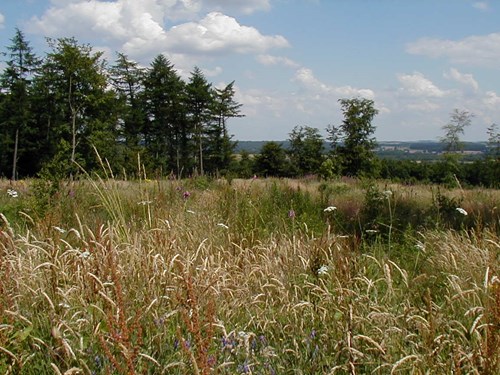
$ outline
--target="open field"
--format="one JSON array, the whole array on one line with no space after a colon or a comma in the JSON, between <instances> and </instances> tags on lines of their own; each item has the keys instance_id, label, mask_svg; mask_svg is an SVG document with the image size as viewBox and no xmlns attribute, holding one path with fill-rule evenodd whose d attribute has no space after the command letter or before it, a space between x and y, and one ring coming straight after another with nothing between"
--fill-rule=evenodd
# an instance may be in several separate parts
<instances>
[{"instance_id":1,"label":"open field","mask_svg":"<svg viewBox=\"0 0 500 375\"><path fill-rule=\"evenodd\" d=\"M47 181L0 182L0 374L416 374L499 374L500 366L500 190L450 190L428 186L407 186L349 180L322 182L314 180L225 180L121 181L96 178L53 186Z\"/></svg>"}]
</instances>

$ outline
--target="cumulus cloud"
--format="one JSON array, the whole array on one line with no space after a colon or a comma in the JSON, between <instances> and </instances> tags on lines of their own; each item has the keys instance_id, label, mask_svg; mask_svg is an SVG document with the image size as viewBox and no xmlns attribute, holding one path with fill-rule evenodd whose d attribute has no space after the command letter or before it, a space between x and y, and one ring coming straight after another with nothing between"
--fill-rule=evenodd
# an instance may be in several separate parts
<instances>
[{"instance_id":1,"label":"cumulus cloud","mask_svg":"<svg viewBox=\"0 0 500 375\"><path fill-rule=\"evenodd\" d=\"M500 59L500 33L491 33L491 34L480 36L472 36L456 41L452 40L428 38L423 38L407 45L406 51L411 54L427 56L427 57L436 58L444 57L449 59L455 63L486 66L497 66Z\"/></svg>"},{"instance_id":2,"label":"cumulus cloud","mask_svg":"<svg viewBox=\"0 0 500 375\"><path fill-rule=\"evenodd\" d=\"M489 91L484 94L486 94L484 100L483 98L483 103L489 108L493 109L497 109L500 105L500 96L498 96L495 92L491 91Z\"/></svg>"},{"instance_id":3,"label":"cumulus cloud","mask_svg":"<svg viewBox=\"0 0 500 375\"><path fill-rule=\"evenodd\" d=\"M446 93L440 89L432 83L429 79L425 78L423 74L419 72L415 72L412 74L402 74L398 75L398 79L402 87L400 91L414 97L443 97Z\"/></svg>"},{"instance_id":4,"label":"cumulus cloud","mask_svg":"<svg viewBox=\"0 0 500 375\"><path fill-rule=\"evenodd\" d=\"M285 57L269 55L267 54L261 54L256 57L256 60L260 63L264 65L282 65L288 67L294 68L298 68L300 65L294 61Z\"/></svg>"},{"instance_id":5,"label":"cumulus cloud","mask_svg":"<svg viewBox=\"0 0 500 375\"><path fill-rule=\"evenodd\" d=\"M288 42L283 36L266 36L262 34L256 29L252 27L240 25L235 18L223 14L218 12L211 12L204 18L198 22L189 22L172 27L168 32L168 36L166 42L168 47L177 50L188 50L210 54L217 54L230 52L247 53L259 53L272 48L281 48L290 46Z\"/></svg>"},{"instance_id":6,"label":"cumulus cloud","mask_svg":"<svg viewBox=\"0 0 500 375\"><path fill-rule=\"evenodd\" d=\"M288 41L281 35L263 35L256 28L242 25L234 18L219 12L211 12L200 19L199 14L211 0L122 0L110 1L88 0L75 0L69 1L53 0L49 9L39 17L33 17L27 26L28 31L52 37L58 37L72 35L78 39L106 41L112 48L124 52L134 59L150 59L154 54L162 53L169 55L218 55L226 53L262 53L274 48L289 47ZM218 1L219 7L224 8L226 4L245 12L258 9L264 9L269 5L267 0L254 0L250 1ZM172 22L180 17L186 22ZM165 23L166 19L170 19L168 28Z\"/></svg>"},{"instance_id":7,"label":"cumulus cloud","mask_svg":"<svg viewBox=\"0 0 500 375\"><path fill-rule=\"evenodd\" d=\"M449 71L444 73L444 77L448 79L453 80L467 86L470 86L474 91L478 91L479 87L478 83L474 78L472 74L464 74L460 72L456 69L451 67Z\"/></svg>"},{"instance_id":8,"label":"cumulus cloud","mask_svg":"<svg viewBox=\"0 0 500 375\"><path fill-rule=\"evenodd\" d=\"M315 77L311 69L310 69L304 67L297 70L295 75L294 80L299 83L304 87L311 91L315 92L319 94L331 94L335 96L344 97L354 97L358 96L363 97L369 99L373 99L375 95L373 91L369 89L360 89L354 88L350 86L341 86L337 87L323 83Z\"/></svg>"}]
</instances>

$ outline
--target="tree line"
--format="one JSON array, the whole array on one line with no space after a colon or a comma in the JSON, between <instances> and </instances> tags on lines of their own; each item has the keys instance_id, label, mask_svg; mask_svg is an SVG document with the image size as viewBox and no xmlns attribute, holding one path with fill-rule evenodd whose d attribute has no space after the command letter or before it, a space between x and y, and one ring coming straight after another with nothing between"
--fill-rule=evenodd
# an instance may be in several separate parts
<instances>
[{"instance_id":1,"label":"tree line","mask_svg":"<svg viewBox=\"0 0 500 375\"><path fill-rule=\"evenodd\" d=\"M465 110L456 109L451 112L449 122L442 127L443 135L440 140L444 151L439 161L423 161L384 159L377 156L374 151L377 143L373 135L375 131L372 121L378 112L375 108L372 100L357 98L339 100L344 117L342 124L338 126L328 126L327 131L330 149L326 149L325 142L318 129L307 126L296 126L289 135L287 148L276 142L268 142L264 144L261 151L254 159L253 170L259 174L288 177L311 175L315 175L328 179L344 176L387 179L403 183L431 183L444 184L451 187L462 185L500 188L500 135L498 125L492 124L487 130L487 152L484 158L471 163L462 161L464 144L461 140L466 127L471 125L473 114ZM243 154L242 159L247 159L248 155Z\"/></svg>"},{"instance_id":2,"label":"tree line","mask_svg":"<svg viewBox=\"0 0 500 375\"><path fill-rule=\"evenodd\" d=\"M161 54L155 57L148 68L143 68L123 54L118 52L116 61L110 65L104 59L101 52L95 52L90 45L80 44L73 38L47 39L50 50L43 58L37 56L21 31L17 29L4 55L6 66L0 77L0 176L12 178L35 176L42 172L65 177L78 172L80 167L90 171L100 168L100 163L105 160L114 171L129 174L142 170L163 175L174 174L178 176L209 173L223 173L229 169L235 144L228 133L227 119L242 116L240 112L241 105L234 100L234 81L220 89L213 86L198 67L194 68L187 82L183 81L171 62Z\"/></svg>"},{"instance_id":3,"label":"tree line","mask_svg":"<svg viewBox=\"0 0 500 375\"><path fill-rule=\"evenodd\" d=\"M308 126L296 126L289 134L289 148L285 149L279 142L267 142L256 156L242 151L238 156L234 152L236 143L228 132L227 119L242 117L241 104L235 101L234 81L222 88L214 88L198 67L194 68L186 82L181 78L171 62L161 54L156 56L148 67L142 67L122 53L117 53L116 61L110 64L88 44L81 44L74 38L48 39L49 52L42 58L36 55L22 32L17 29L4 55L6 66L0 76L0 176L13 179L34 176L49 176L60 179L75 175L83 168L87 171L99 171L103 163L116 174L138 177L138 173L155 176L228 175L238 177L264 176L291 177L314 175L327 179L342 176L384 178L407 182L421 181L453 184L459 180L474 185L497 186L500 179L500 137L497 125L493 124L488 130L489 153L485 159L469 164L460 162L461 136L473 117L469 112L456 110L451 114L450 122L444 126L442 141L446 152L440 162L430 163L378 159L374 152L376 145L374 119L378 112L372 100L361 98L339 99L344 119L340 125L327 127L328 151L319 129Z\"/></svg>"}]
</instances>

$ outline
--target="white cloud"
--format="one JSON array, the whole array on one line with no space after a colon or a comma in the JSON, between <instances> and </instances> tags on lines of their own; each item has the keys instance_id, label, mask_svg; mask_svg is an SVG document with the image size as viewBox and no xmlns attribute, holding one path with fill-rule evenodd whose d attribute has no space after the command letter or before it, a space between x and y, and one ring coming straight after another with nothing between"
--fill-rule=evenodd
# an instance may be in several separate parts
<instances>
[{"instance_id":1,"label":"white cloud","mask_svg":"<svg viewBox=\"0 0 500 375\"><path fill-rule=\"evenodd\" d=\"M0 29L4 27L5 18L3 14L1 12L0 14Z\"/></svg>"},{"instance_id":2,"label":"white cloud","mask_svg":"<svg viewBox=\"0 0 500 375\"><path fill-rule=\"evenodd\" d=\"M267 54L261 54L256 57L256 60L260 63L264 65L282 65L288 67L294 68L298 68L300 65L294 61L285 57L269 55Z\"/></svg>"},{"instance_id":3,"label":"white cloud","mask_svg":"<svg viewBox=\"0 0 500 375\"><path fill-rule=\"evenodd\" d=\"M421 100L421 101L410 103L406 106L407 109L419 112L430 112L438 110L440 107L438 104L431 102L428 100Z\"/></svg>"},{"instance_id":4,"label":"white cloud","mask_svg":"<svg viewBox=\"0 0 500 375\"><path fill-rule=\"evenodd\" d=\"M253 117L262 115L264 113L268 113L275 118L280 118L288 105L287 100L283 97L261 89L253 89L242 91L239 87L235 87L235 100L243 105L243 112L246 116Z\"/></svg>"},{"instance_id":5,"label":"white cloud","mask_svg":"<svg viewBox=\"0 0 500 375\"><path fill-rule=\"evenodd\" d=\"M478 83L474 78L472 74L463 74L456 69L454 68L450 68L449 72L445 72L444 75L445 78L458 82L467 86L470 86L474 91L478 91L479 87Z\"/></svg>"},{"instance_id":6,"label":"white cloud","mask_svg":"<svg viewBox=\"0 0 500 375\"><path fill-rule=\"evenodd\" d=\"M295 81L301 83L305 87L311 89L315 91L327 92L329 91L329 87L318 80L314 75L312 70L307 68L301 68L296 71L295 77Z\"/></svg>"},{"instance_id":7,"label":"white cloud","mask_svg":"<svg viewBox=\"0 0 500 375\"><path fill-rule=\"evenodd\" d=\"M492 91L489 91L484 94L486 95L482 102L489 108L492 109L497 109L500 105L500 97L496 93Z\"/></svg>"},{"instance_id":8,"label":"white cloud","mask_svg":"<svg viewBox=\"0 0 500 375\"><path fill-rule=\"evenodd\" d=\"M136 60L150 59L157 54L199 56L204 55L218 55L226 53L262 53L273 48L289 47L288 41L281 35L268 36L261 34L256 28L242 25L234 18L219 12L211 12L197 22L198 14L210 0L118 0L114 1L80 0L65 1L53 0L50 8L40 17L33 17L27 26L28 31L50 37L74 36L78 39L106 41L111 48L125 53ZM231 6L249 12L248 6L255 10L267 7L269 1L260 0L238 1ZM165 25L165 19L175 20L180 19L189 20L185 23L179 22L169 28ZM222 9L228 1L219 4Z\"/></svg>"},{"instance_id":9,"label":"white cloud","mask_svg":"<svg viewBox=\"0 0 500 375\"><path fill-rule=\"evenodd\" d=\"M500 33L491 33L491 34L480 36L470 36L461 40L456 41L452 40L425 38L420 39L407 45L407 52L413 54L427 56L433 58L445 57L455 63L486 66L493 66L498 67L498 62L500 59Z\"/></svg>"},{"instance_id":10,"label":"white cloud","mask_svg":"<svg viewBox=\"0 0 500 375\"><path fill-rule=\"evenodd\" d=\"M423 74L419 72L413 72L415 73L406 75L402 74L398 75L398 79L402 86L400 91L414 97L442 97L446 94L431 82L429 79L425 78Z\"/></svg>"},{"instance_id":11,"label":"white cloud","mask_svg":"<svg viewBox=\"0 0 500 375\"><path fill-rule=\"evenodd\" d=\"M489 5L488 2L484 1L479 1L474 3L473 2L473 7L480 10L485 11L489 9Z\"/></svg>"},{"instance_id":12,"label":"white cloud","mask_svg":"<svg viewBox=\"0 0 500 375\"><path fill-rule=\"evenodd\" d=\"M220 75L223 71L222 67L218 66L214 67L216 68L210 69L206 69L208 68L203 69L203 72L206 77L212 77Z\"/></svg>"},{"instance_id":13,"label":"white cloud","mask_svg":"<svg viewBox=\"0 0 500 375\"><path fill-rule=\"evenodd\" d=\"M341 97L354 97L358 96L363 97L369 99L373 99L375 95L373 91L369 89L360 89L354 88L350 86L343 86L337 87L329 85L323 83L315 77L311 69L310 69L304 67L297 70L294 79L297 82L307 89L318 94L330 94L334 96Z\"/></svg>"},{"instance_id":14,"label":"white cloud","mask_svg":"<svg viewBox=\"0 0 500 375\"><path fill-rule=\"evenodd\" d=\"M259 53L274 48L281 48L290 46L288 42L283 36L267 36L263 35L256 29L252 27L240 25L235 18L223 14L218 12L212 12L198 22L189 22L172 27L168 32L167 38L165 40L167 47L179 51L189 51L210 54L216 54L232 52L245 53Z\"/></svg>"},{"instance_id":15,"label":"white cloud","mask_svg":"<svg viewBox=\"0 0 500 375\"><path fill-rule=\"evenodd\" d=\"M206 0L208 10L209 9L216 10L225 12L228 11L233 11L246 14L250 14L262 10L267 11L271 9L270 0Z\"/></svg>"}]
</instances>

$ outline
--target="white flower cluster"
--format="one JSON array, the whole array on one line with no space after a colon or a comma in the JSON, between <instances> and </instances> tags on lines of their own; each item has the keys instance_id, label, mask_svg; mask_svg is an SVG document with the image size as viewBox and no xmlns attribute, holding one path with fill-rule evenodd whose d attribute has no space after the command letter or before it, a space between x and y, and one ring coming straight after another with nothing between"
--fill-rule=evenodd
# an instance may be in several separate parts
<instances>
[{"instance_id":1,"label":"white flower cluster","mask_svg":"<svg viewBox=\"0 0 500 375\"><path fill-rule=\"evenodd\" d=\"M323 275L327 274L329 270L328 266L324 265L323 265L317 270L317 274L321 276L322 275Z\"/></svg>"},{"instance_id":2,"label":"white flower cluster","mask_svg":"<svg viewBox=\"0 0 500 375\"><path fill-rule=\"evenodd\" d=\"M325 207L324 212L333 212L338 209L336 208L338 207L333 206L330 206L326 208Z\"/></svg>"},{"instance_id":3,"label":"white flower cluster","mask_svg":"<svg viewBox=\"0 0 500 375\"><path fill-rule=\"evenodd\" d=\"M9 197L16 198L19 196L17 191L12 189L8 189L7 192L7 194Z\"/></svg>"},{"instance_id":4,"label":"white flower cluster","mask_svg":"<svg viewBox=\"0 0 500 375\"><path fill-rule=\"evenodd\" d=\"M53 229L57 231L62 234L66 233L66 230L62 228L57 226L53 226Z\"/></svg>"}]
</instances>

